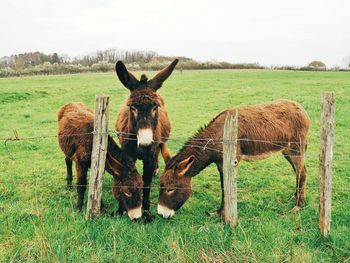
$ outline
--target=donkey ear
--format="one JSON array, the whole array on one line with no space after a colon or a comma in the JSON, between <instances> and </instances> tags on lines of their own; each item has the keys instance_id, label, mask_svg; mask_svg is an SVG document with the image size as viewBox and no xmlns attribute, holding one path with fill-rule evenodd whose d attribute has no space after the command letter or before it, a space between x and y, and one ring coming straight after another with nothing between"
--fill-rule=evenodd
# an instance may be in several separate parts
<instances>
[{"instance_id":1,"label":"donkey ear","mask_svg":"<svg viewBox=\"0 0 350 263\"><path fill-rule=\"evenodd\" d=\"M116 176L121 176L121 171L123 167L122 163L121 163L116 159L109 153L107 153L106 160L106 167L105 169L111 174L115 177Z\"/></svg>"},{"instance_id":2,"label":"donkey ear","mask_svg":"<svg viewBox=\"0 0 350 263\"><path fill-rule=\"evenodd\" d=\"M131 91L135 89L139 84L139 82L134 75L130 73L126 68L123 62L122 61L118 61L116 64L116 72L118 76L119 79L123 85Z\"/></svg>"},{"instance_id":3,"label":"donkey ear","mask_svg":"<svg viewBox=\"0 0 350 263\"><path fill-rule=\"evenodd\" d=\"M154 89L157 90L161 87L163 83L170 75L173 71L179 60L177 59L175 59L170 65L164 68L154 77L149 81L149 86Z\"/></svg>"},{"instance_id":4,"label":"donkey ear","mask_svg":"<svg viewBox=\"0 0 350 263\"><path fill-rule=\"evenodd\" d=\"M194 155L191 155L191 156L184 160L180 162L177 166L176 170L178 171L177 175L180 176L186 175L185 174L189 169L192 165L194 161L195 158Z\"/></svg>"},{"instance_id":5,"label":"donkey ear","mask_svg":"<svg viewBox=\"0 0 350 263\"><path fill-rule=\"evenodd\" d=\"M116 157L121 155L121 150L111 136L108 136L108 145L106 159L106 163L105 167L108 172L114 176L119 176L121 175L121 171L124 166Z\"/></svg>"}]
</instances>

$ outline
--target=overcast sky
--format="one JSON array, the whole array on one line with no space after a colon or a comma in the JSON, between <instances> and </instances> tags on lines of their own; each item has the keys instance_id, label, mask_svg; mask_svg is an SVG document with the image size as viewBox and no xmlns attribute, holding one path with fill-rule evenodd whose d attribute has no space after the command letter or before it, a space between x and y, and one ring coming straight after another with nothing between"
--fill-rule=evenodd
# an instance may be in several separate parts
<instances>
[{"instance_id":1,"label":"overcast sky","mask_svg":"<svg viewBox=\"0 0 350 263\"><path fill-rule=\"evenodd\" d=\"M231 62L258 62L265 65L304 65L313 60L321 60L329 66L340 64L345 56L350 55L350 0L295 0L291 1L277 0L243 0L239 1L229 0L222 1L204 0L101 0L97 1L77 0L0 0L0 56L29 51L57 52L75 56L101 49L115 48L139 50L152 50L164 55L188 56L198 60L225 60Z\"/></svg>"}]
</instances>

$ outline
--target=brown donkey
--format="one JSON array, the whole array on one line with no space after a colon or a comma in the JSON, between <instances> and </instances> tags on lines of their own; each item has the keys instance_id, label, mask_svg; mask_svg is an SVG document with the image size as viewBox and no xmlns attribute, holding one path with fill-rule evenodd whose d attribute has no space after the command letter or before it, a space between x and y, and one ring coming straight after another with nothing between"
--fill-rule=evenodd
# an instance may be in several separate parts
<instances>
[{"instance_id":1,"label":"brown donkey","mask_svg":"<svg viewBox=\"0 0 350 263\"><path fill-rule=\"evenodd\" d=\"M166 168L160 178L160 191L158 203L158 213L165 218L173 216L189 197L191 193L191 178L196 175L210 164L215 163L220 174L222 193L221 205L217 212L222 215L224 206L223 179L223 140L222 142L224 124L227 112L233 115L238 111L238 130L237 157L238 161L242 160L256 160L265 158L274 153L281 152L291 165L296 174L296 205L299 206L304 202L304 186L306 178L306 172L304 156L307 145L307 135L310 123L309 117L303 108L295 102L287 100L279 100L266 104L241 107L224 111L218 115L205 127L199 130L171 160L167 163Z\"/></svg>"},{"instance_id":2,"label":"brown donkey","mask_svg":"<svg viewBox=\"0 0 350 263\"><path fill-rule=\"evenodd\" d=\"M91 158L93 139L93 128L94 116L93 111L83 104L77 103L75 104L67 104L60 108L58 115L58 138L60 146L65 155L65 159L67 168L67 189L72 188L72 161L76 162L77 190L77 207L80 211L83 205L87 182L87 173L88 169L91 165ZM141 177L136 170L134 161L120 150L118 146L109 135L108 142L106 165L105 169L114 177L112 189L113 195L119 202L119 212L127 211L128 215L131 220L141 217L141 191L143 184ZM103 201L100 206L103 208Z\"/></svg>"},{"instance_id":3,"label":"brown donkey","mask_svg":"<svg viewBox=\"0 0 350 263\"><path fill-rule=\"evenodd\" d=\"M142 205L146 221L152 221L153 217L150 211L150 189L153 177L156 173L158 169L158 157L160 150L165 163L170 159L170 155L166 143L170 134L171 126L165 106L164 100L157 91L161 87L163 83L170 75L178 62L177 58L168 66L159 72L155 77L150 80L143 74L139 80L129 72L121 61L118 61L116 65L116 72L123 85L130 90L130 94L125 104L121 109L117 117L115 128L119 135L119 139L123 149L135 160L139 159L143 161L143 180L144 184Z\"/></svg>"}]
</instances>

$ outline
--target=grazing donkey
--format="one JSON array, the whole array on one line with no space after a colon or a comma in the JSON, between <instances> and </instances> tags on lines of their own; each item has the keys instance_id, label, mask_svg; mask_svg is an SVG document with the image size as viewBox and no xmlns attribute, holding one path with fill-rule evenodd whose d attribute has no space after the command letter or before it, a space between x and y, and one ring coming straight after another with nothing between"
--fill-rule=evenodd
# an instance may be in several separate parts
<instances>
[{"instance_id":1,"label":"grazing donkey","mask_svg":"<svg viewBox=\"0 0 350 263\"><path fill-rule=\"evenodd\" d=\"M191 179L210 164L215 163L220 174L222 193L221 205L217 212L223 216L224 199L223 184L223 140L222 142L224 124L227 112L233 115L238 111L238 130L237 153L237 160L256 160L265 158L274 153L281 152L291 165L296 174L296 206L300 206L304 200L304 186L306 178L306 171L304 157L307 145L307 135L310 123L309 117L303 108L295 102L287 100L279 100L266 104L251 106L239 107L235 109L226 110L218 115L205 127L199 130L171 160L167 164L165 170L160 178L160 190L158 204L158 213L165 218L173 216L189 197L191 192ZM209 138L213 140L206 140Z\"/></svg>"},{"instance_id":2,"label":"grazing donkey","mask_svg":"<svg viewBox=\"0 0 350 263\"><path fill-rule=\"evenodd\" d=\"M77 190L77 207L79 211L82 209L87 182L87 173L88 169L91 165L91 159L93 139L93 128L94 116L93 111L83 104L78 103L74 104L67 104L60 108L58 115L58 138L60 146L65 155L65 159L67 170L67 188L72 189L72 161L76 162ZM112 189L113 195L119 202L119 214L126 210L131 220L136 219L141 217L141 191L143 184L141 177L136 170L134 161L124 153L120 149L111 137L108 135L108 144L105 169L114 177ZM101 208L103 208L103 203L101 200Z\"/></svg>"},{"instance_id":3,"label":"grazing donkey","mask_svg":"<svg viewBox=\"0 0 350 263\"><path fill-rule=\"evenodd\" d=\"M135 160L139 159L143 161L143 180L144 184L142 206L144 210L145 221L149 222L153 220L153 216L150 212L150 189L153 176L157 173L158 167L158 156L161 151L165 164L170 158L170 154L166 143L170 134L171 126L165 106L164 100L157 91L161 87L163 83L170 75L178 62L176 58L170 65L166 67L150 80L143 74L138 81L126 68L124 64L119 60L116 64L116 72L121 83L131 92L124 105L121 109L117 117L115 128L119 135L119 139L123 149Z\"/></svg>"}]
</instances>

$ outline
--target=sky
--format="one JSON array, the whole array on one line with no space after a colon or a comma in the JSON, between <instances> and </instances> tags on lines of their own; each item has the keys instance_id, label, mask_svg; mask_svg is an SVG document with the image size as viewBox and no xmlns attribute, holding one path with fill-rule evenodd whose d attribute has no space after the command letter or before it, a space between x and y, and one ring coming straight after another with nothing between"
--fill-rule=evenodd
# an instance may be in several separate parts
<instances>
[{"instance_id":1,"label":"sky","mask_svg":"<svg viewBox=\"0 0 350 263\"><path fill-rule=\"evenodd\" d=\"M0 0L0 57L23 52L39 51L50 53L67 54L74 57L100 50L112 48L119 48L125 50L152 50L162 55L190 57L200 61L215 60L235 63L256 62L265 65L305 65L312 60L321 60L328 66L341 65L345 57L350 55L350 0L295 0L291 1L281 0L219 0L215 1L211 0L102 0L97 1L81 0Z\"/></svg>"}]
</instances>

